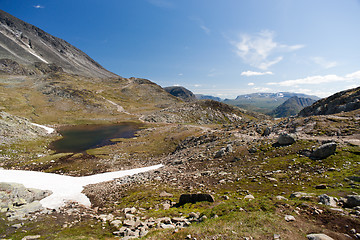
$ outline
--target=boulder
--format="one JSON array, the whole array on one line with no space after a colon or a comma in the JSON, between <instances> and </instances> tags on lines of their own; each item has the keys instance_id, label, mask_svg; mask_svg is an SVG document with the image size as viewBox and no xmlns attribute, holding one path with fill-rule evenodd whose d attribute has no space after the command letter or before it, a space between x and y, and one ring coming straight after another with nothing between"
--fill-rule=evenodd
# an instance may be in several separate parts
<instances>
[{"instance_id":1,"label":"boulder","mask_svg":"<svg viewBox=\"0 0 360 240\"><path fill-rule=\"evenodd\" d=\"M359 206L360 206L360 195L350 195L346 196L346 201L345 199L344 206L346 207L353 208Z\"/></svg>"},{"instance_id":2,"label":"boulder","mask_svg":"<svg viewBox=\"0 0 360 240\"><path fill-rule=\"evenodd\" d=\"M334 154L335 153L337 144L333 142L331 143L327 143L322 145L316 149L310 154L310 158L316 160L324 159Z\"/></svg>"},{"instance_id":3,"label":"boulder","mask_svg":"<svg viewBox=\"0 0 360 240\"><path fill-rule=\"evenodd\" d=\"M294 143L295 143L295 137L293 135L285 133L281 133L283 134L280 134L278 138L277 143L282 146L290 145Z\"/></svg>"},{"instance_id":4,"label":"boulder","mask_svg":"<svg viewBox=\"0 0 360 240\"><path fill-rule=\"evenodd\" d=\"M308 239L309 240L334 240L334 239L324 234L310 234L306 236Z\"/></svg>"},{"instance_id":5,"label":"boulder","mask_svg":"<svg viewBox=\"0 0 360 240\"><path fill-rule=\"evenodd\" d=\"M217 153L216 151L215 158L219 158L224 156L226 153L226 148L224 148L220 149Z\"/></svg>"},{"instance_id":6,"label":"boulder","mask_svg":"<svg viewBox=\"0 0 360 240\"><path fill-rule=\"evenodd\" d=\"M325 205L333 207L337 207L337 202L334 197L329 196L325 194L323 194L319 196L319 202Z\"/></svg>"},{"instance_id":7,"label":"boulder","mask_svg":"<svg viewBox=\"0 0 360 240\"><path fill-rule=\"evenodd\" d=\"M203 193L204 194L183 194L180 196L179 203L176 204L176 206L181 206L188 203L195 203L205 201L210 202L214 202L214 199L212 195Z\"/></svg>"}]
</instances>

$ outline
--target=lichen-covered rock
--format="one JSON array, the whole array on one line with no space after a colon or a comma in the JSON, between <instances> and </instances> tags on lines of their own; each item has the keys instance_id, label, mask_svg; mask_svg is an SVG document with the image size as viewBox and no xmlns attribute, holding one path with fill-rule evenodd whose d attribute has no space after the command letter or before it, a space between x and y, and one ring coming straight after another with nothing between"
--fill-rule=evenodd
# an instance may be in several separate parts
<instances>
[{"instance_id":1,"label":"lichen-covered rock","mask_svg":"<svg viewBox=\"0 0 360 240\"><path fill-rule=\"evenodd\" d=\"M319 202L325 205L333 207L337 207L337 202L335 198L327 195L325 194L323 194L319 196Z\"/></svg>"}]
</instances>

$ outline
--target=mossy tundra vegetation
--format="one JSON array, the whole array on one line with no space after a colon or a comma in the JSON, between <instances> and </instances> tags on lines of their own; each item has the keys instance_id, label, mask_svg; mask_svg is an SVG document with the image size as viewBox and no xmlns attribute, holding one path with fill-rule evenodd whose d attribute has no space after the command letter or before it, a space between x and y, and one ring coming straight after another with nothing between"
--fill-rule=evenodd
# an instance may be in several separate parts
<instances>
[{"instance_id":1,"label":"mossy tundra vegetation","mask_svg":"<svg viewBox=\"0 0 360 240\"><path fill-rule=\"evenodd\" d=\"M352 110L328 115L296 117L275 120L267 116L209 100L186 102L169 94L156 84L146 79L120 77L107 71L85 54L64 41L53 36L0 10L0 31L0 41L18 53L4 52L6 59L0 59L0 167L6 169L18 169L79 176L161 164L162 168L149 172L86 186L83 191L92 202L91 209L71 202L59 209L31 212L25 218L9 219L9 213L24 203L21 199L0 208L0 239L128 239L132 237L147 239L305 239L310 234L325 234L333 239L356 239L360 233L359 207L349 203L349 195L353 201L359 196L360 154L360 114L357 95L352 94L348 106L345 98L341 98L342 109ZM112 138L113 144L91 149L78 153L57 153L51 146L52 142L61 138L59 133L48 134L41 128L30 124L35 123L58 129L65 126L90 124L116 124L130 121L140 127L134 138ZM336 142L336 150L319 159L311 157L316 148ZM209 200L179 204L182 194L199 194ZM284 133L291 134L289 144L279 144L278 139ZM53 64L39 63L35 56L24 50L29 49ZM0 190L0 200L4 199L11 193Z\"/></svg>"}]
</instances>

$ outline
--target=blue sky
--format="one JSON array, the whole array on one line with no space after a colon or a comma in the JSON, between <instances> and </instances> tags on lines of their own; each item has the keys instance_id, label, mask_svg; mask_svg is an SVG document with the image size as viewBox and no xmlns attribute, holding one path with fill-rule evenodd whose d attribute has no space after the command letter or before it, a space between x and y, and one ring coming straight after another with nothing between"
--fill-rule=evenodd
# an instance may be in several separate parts
<instances>
[{"instance_id":1,"label":"blue sky","mask_svg":"<svg viewBox=\"0 0 360 240\"><path fill-rule=\"evenodd\" d=\"M149 79L162 86L182 85L195 93L208 94L225 98L232 98L245 93L287 91L303 93L326 97L336 92L360 85L360 0L354 0L208 0L35 0L0 0L0 8L21 19L39 27L51 34L67 41L82 50L106 68L123 77L140 77Z\"/></svg>"}]
</instances>

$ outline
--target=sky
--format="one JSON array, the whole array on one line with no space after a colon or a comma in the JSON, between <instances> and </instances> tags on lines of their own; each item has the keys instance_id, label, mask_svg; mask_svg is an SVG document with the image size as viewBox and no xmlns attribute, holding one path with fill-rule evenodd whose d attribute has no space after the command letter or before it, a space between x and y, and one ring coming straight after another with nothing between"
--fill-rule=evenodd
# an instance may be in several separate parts
<instances>
[{"instance_id":1,"label":"sky","mask_svg":"<svg viewBox=\"0 0 360 240\"><path fill-rule=\"evenodd\" d=\"M239 95L257 92L277 92L286 91L326 97L336 92L360 86L360 0L196 0L0 0L1 9L56 36L65 40L83 51L107 69L123 77L136 77L148 79L164 87L177 85L183 86L196 93L216 96L223 98L234 98Z\"/></svg>"}]
</instances>

